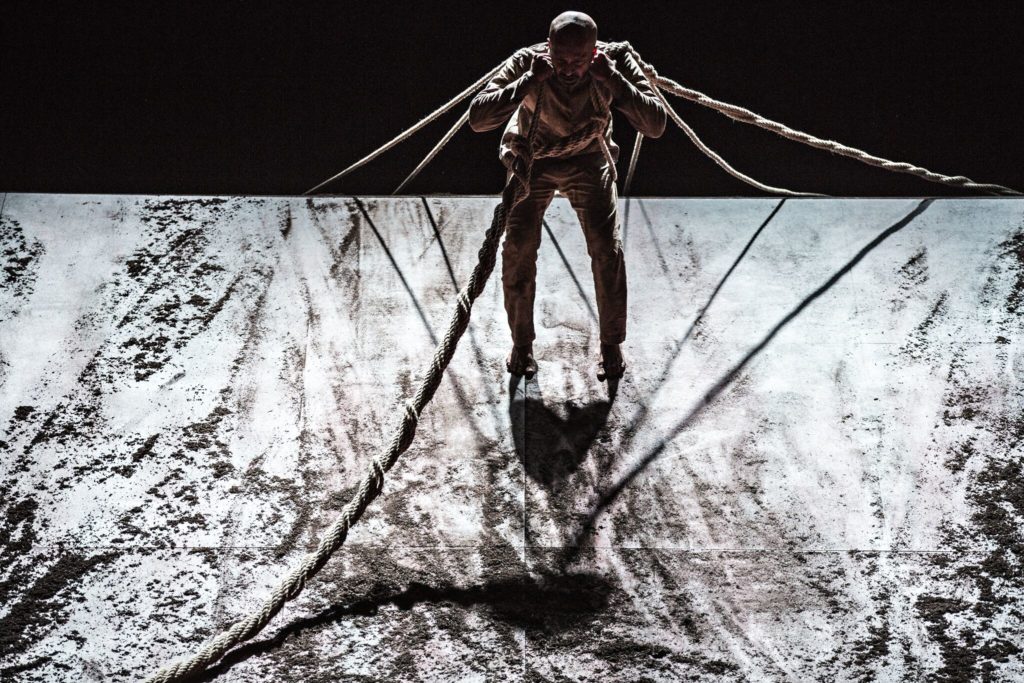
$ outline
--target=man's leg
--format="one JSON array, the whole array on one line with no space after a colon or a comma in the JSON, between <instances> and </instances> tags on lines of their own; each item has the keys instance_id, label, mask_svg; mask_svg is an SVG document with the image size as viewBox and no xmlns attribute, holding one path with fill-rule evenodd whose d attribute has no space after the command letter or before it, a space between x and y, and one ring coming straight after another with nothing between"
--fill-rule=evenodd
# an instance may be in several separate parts
<instances>
[{"instance_id":1,"label":"man's leg","mask_svg":"<svg viewBox=\"0 0 1024 683\"><path fill-rule=\"evenodd\" d=\"M514 347L507 364L510 372L531 377L536 368L532 355L532 343L535 338L533 311L536 287L536 264L541 235L541 222L545 211L552 199L555 187L545 173L545 164L539 160L534 166L529 195L518 204L509 215L502 251L502 279L505 307Z\"/></svg>"},{"instance_id":2,"label":"man's leg","mask_svg":"<svg viewBox=\"0 0 1024 683\"><path fill-rule=\"evenodd\" d=\"M621 376L624 367L619 349L626 336L627 308L627 286L625 262L617 211L617 190L604 166L602 157L588 155L580 158L573 171L564 179L562 188L577 214L584 232L591 263L598 309L602 351L603 371L599 371L599 378Z\"/></svg>"}]
</instances>

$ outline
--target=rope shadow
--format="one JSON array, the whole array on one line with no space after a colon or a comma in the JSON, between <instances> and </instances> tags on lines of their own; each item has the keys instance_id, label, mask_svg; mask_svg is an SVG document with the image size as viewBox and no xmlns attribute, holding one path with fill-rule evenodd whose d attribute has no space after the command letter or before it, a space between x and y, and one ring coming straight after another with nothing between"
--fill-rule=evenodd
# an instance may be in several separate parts
<instances>
[{"instance_id":1,"label":"rope shadow","mask_svg":"<svg viewBox=\"0 0 1024 683\"><path fill-rule=\"evenodd\" d=\"M687 342L697 328L703 321L705 315L723 287L743 260L761 234L781 209L787 199L783 197L757 229L715 287L705 303L700 309L683 336L674 345L670 351L670 355L659 378L654 382L654 387L645 398L638 401L640 407L632 421L624 430L624 437L620 450L626 451L646 419L650 408L654 400L668 380L673 365ZM650 219L645 210L641 211L651 230ZM638 203L643 210L642 203Z\"/></svg>"},{"instance_id":2,"label":"rope shadow","mask_svg":"<svg viewBox=\"0 0 1024 683\"><path fill-rule=\"evenodd\" d=\"M489 616L519 628L541 629L552 632L583 626L598 617L609 605L613 584L603 576L593 573L568 573L535 575L523 574L469 587L458 587L451 584L432 586L413 581L404 590L396 591L393 585L378 582L362 598L349 602L335 604L315 615L293 621L279 630L272 638L246 644L226 654L217 664L189 680L209 682L230 671L233 667L254 657L270 653L278 649L290 638L352 617L377 615L381 607L392 605L405 612L419 603L449 604L466 608L483 606Z\"/></svg>"},{"instance_id":3,"label":"rope shadow","mask_svg":"<svg viewBox=\"0 0 1024 683\"><path fill-rule=\"evenodd\" d=\"M420 198L427 217L431 225L434 236L442 255L455 295L462 289L457 279L437 221L430 207L426 197L421 195ZM486 377L488 373L487 360L476 337L472 324L470 324L467 329L475 361L482 375ZM491 412L497 421L500 415L494 406L497 402L497 396L488 382L484 382L484 389L487 393L488 403L492 408Z\"/></svg>"},{"instance_id":4,"label":"rope shadow","mask_svg":"<svg viewBox=\"0 0 1024 683\"><path fill-rule=\"evenodd\" d=\"M659 264L664 275L672 282L670 269L669 269L662 249L652 222L642 201L638 201L638 207L641 212L653 246L658 259Z\"/></svg>"},{"instance_id":5,"label":"rope shadow","mask_svg":"<svg viewBox=\"0 0 1024 683\"><path fill-rule=\"evenodd\" d=\"M546 219L542 219L542 224L546 231L551 242L554 246L562 262L575 285L578 295L583 302L591 319L594 323L598 323L598 318L580 281L575 273Z\"/></svg>"},{"instance_id":6,"label":"rope shadow","mask_svg":"<svg viewBox=\"0 0 1024 683\"><path fill-rule=\"evenodd\" d=\"M402 270L395 259L382 235L371 218L364 204L357 196L353 199L367 224L369 225L407 293L427 332L433 345L437 345L438 339L415 293L406 279Z\"/></svg>"},{"instance_id":7,"label":"rope shadow","mask_svg":"<svg viewBox=\"0 0 1024 683\"><path fill-rule=\"evenodd\" d=\"M437 336L418 298L406 279L382 235L370 216L364 204L357 196L353 198L366 222L371 228L403 286L433 344L436 346L438 341ZM456 399L467 418L467 422L474 433L479 444L494 446L494 440L486 436L473 416L473 403L456 377L449 374L449 379L456 395ZM448 255L433 217L428 208L428 215L436 233L453 284L458 288ZM482 353L471 330L469 330L470 337L474 352L475 359L486 378L487 370ZM491 405L496 401L496 397L486 384ZM499 415L495 409L495 419Z\"/></svg>"},{"instance_id":8,"label":"rope shadow","mask_svg":"<svg viewBox=\"0 0 1024 683\"><path fill-rule=\"evenodd\" d=\"M860 250L854 257L790 311L772 330L704 394L700 403L678 422L663 439L646 454L616 483L600 495L591 512L583 522L572 543L567 545L562 561L567 564L577 557L584 541L594 529L597 520L650 464L660 456L674 439L694 422L703 412L728 386L751 361L760 354L778 333L812 303L833 286L866 256L888 238L908 225L935 200L928 198L921 201L911 212L878 235Z\"/></svg>"}]
</instances>

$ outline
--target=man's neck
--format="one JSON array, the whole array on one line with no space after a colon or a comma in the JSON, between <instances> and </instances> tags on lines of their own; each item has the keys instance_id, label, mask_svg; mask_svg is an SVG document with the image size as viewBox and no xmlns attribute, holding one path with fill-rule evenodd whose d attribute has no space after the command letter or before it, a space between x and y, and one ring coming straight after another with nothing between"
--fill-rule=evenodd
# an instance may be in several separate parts
<instances>
[{"instance_id":1,"label":"man's neck","mask_svg":"<svg viewBox=\"0 0 1024 683\"><path fill-rule=\"evenodd\" d=\"M591 74L587 73L571 84L563 81L555 75L549 79L556 88L567 93L574 93L584 87L589 85L591 78Z\"/></svg>"}]
</instances>

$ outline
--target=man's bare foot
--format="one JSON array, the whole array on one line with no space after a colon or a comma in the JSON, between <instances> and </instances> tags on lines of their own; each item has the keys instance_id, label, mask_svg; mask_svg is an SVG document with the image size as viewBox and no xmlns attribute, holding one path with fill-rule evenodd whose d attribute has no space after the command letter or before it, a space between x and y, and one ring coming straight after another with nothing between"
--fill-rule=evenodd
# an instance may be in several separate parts
<instances>
[{"instance_id":1,"label":"man's bare foot","mask_svg":"<svg viewBox=\"0 0 1024 683\"><path fill-rule=\"evenodd\" d=\"M601 343L601 359L598 363L597 376L598 380L602 381L621 378L625 372L626 366L620 348L619 344L607 344Z\"/></svg>"},{"instance_id":2,"label":"man's bare foot","mask_svg":"<svg viewBox=\"0 0 1024 683\"><path fill-rule=\"evenodd\" d=\"M506 363L506 367L509 373L531 379L537 371L537 365L534 358L531 344L520 346L514 346L507 359Z\"/></svg>"}]
</instances>

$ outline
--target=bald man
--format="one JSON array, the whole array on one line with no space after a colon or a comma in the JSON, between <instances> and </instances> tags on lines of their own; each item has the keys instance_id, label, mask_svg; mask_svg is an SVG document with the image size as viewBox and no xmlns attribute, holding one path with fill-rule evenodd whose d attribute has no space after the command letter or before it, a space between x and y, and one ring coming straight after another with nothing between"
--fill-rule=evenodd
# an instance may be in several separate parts
<instances>
[{"instance_id":1,"label":"bald man","mask_svg":"<svg viewBox=\"0 0 1024 683\"><path fill-rule=\"evenodd\" d=\"M616 62L603 51L593 19L581 12L564 12L551 23L547 42L518 51L471 103L469 115L470 128L478 132L492 130L508 120L500 145L500 157L510 172L514 164L521 163L521 153L542 82L547 87L538 123L537 145L550 145L583 128L596 114L590 92L591 85L641 133L657 139L666 127L666 112L633 59L626 54ZM535 336L533 313L536 284L536 265L543 216L557 189L566 196L581 222L591 260L599 317L601 355L596 373L600 380L621 378L625 368L620 346L626 337L626 273L617 212L617 192L597 137L586 146L568 156L537 159L533 165L529 195L509 214L502 252L502 277L505 306L514 346L506 362L508 372L531 379L537 369L532 346ZM614 163L620 150L611 138L612 128L610 121L603 134Z\"/></svg>"}]
</instances>

